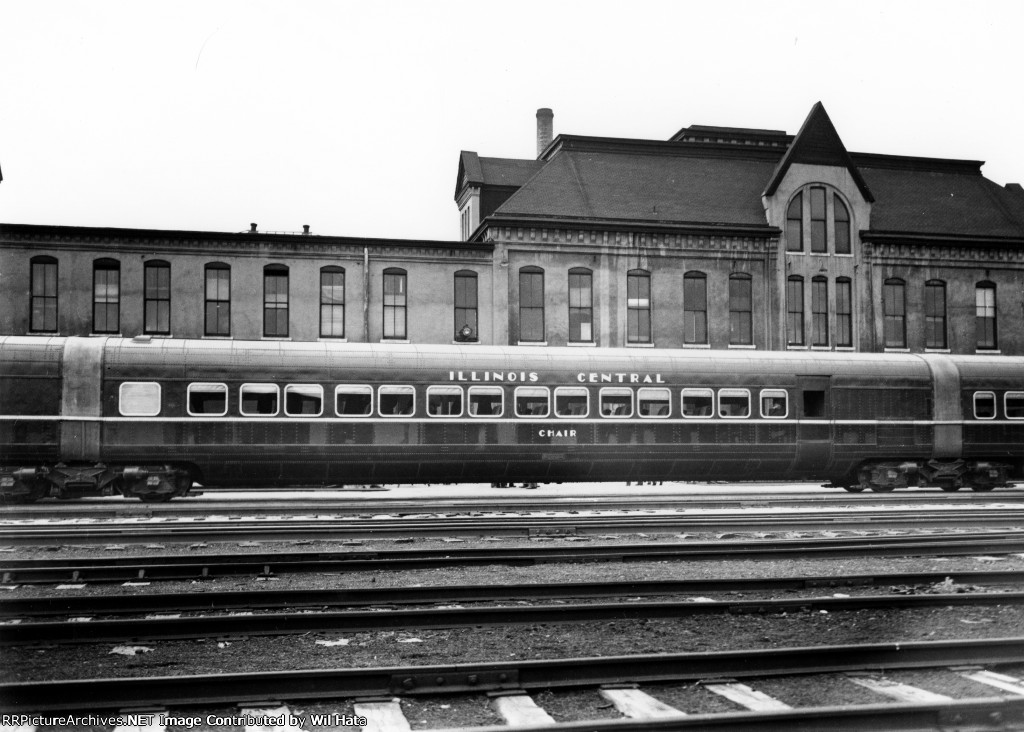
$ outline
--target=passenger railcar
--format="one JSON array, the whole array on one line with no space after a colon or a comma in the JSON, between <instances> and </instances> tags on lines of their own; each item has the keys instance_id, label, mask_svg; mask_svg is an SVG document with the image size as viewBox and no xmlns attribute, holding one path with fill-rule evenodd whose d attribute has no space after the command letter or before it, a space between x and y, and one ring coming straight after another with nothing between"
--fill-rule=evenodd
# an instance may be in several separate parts
<instances>
[{"instance_id":1,"label":"passenger railcar","mask_svg":"<svg viewBox=\"0 0 1024 732\"><path fill-rule=\"evenodd\" d=\"M220 340L0 337L0 494L12 501L111 492L156 501L187 493L194 480L209 486L271 486L381 482L448 482L822 479L851 490L889 490L912 483L987 490L1024 476L1024 358L976 356L634 349L601 349L224 341Z\"/></svg>"}]
</instances>

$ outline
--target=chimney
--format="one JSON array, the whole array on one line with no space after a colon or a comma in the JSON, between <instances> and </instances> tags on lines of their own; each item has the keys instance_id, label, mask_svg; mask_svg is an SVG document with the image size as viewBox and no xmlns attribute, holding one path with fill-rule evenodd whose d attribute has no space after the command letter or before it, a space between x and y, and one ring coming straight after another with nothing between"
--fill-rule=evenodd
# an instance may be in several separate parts
<instances>
[{"instance_id":1,"label":"chimney","mask_svg":"<svg viewBox=\"0 0 1024 732\"><path fill-rule=\"evenodd\" d=\"M257 223L250 223L250 232L248 233L257 233Z\"/></svg>"},{"instance_id":2,"label":"chimney","mask_svg":"<svg viewBox=\"0 0 1024 732\"><path fill-rule=\"evenodd\" d=\"M303 228L303 234L305 235L309 235L310 233L310 225L304 223Z\"/></svg>"},{"instance_id":3,"label":"chimney","mask_svg":"<svg viewBox=\"0 0 1024 732\"><path fill-rule=\"evenodd\" d=\"M537 110L536 114L537 124L537 157L539 158L543 152L551 142L553 138L553 111L549 108L542 108Z\"/></svg>"}]
</instances>

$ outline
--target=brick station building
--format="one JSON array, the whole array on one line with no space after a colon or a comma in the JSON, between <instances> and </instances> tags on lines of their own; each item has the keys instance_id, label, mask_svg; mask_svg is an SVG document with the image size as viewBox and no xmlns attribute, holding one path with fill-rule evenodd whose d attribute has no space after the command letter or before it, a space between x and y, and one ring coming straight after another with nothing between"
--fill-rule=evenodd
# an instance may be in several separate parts
<instances>
[{"instance_id":1,"label":"brick station building","mask_svg":"<svg viewBox=\"0 0 1024 732\"><path fill-rule=\"evenodd\" d=\"M539 110L537 159L488 158L465 150L459 157L455 195L463 234L453 241L374 239L251 230L235 233L0 224L0 334L153 336L158 337L557 345L588 347L783 349L1024 354L1024 188L986 180L978 162L848 152L820 102L813 107L796 136L773 130L689 126L665 141L554 135L550 110Z\"/></svg>"}]
</instances>

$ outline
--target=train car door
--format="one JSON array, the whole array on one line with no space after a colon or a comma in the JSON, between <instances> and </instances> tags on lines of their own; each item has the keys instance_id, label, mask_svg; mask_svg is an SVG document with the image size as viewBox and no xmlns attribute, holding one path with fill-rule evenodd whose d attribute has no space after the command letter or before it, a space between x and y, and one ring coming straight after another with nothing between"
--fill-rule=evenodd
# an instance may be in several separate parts
<instances>
[{"instance_id":1,"label":"train car door","mask_svg":"<svg viewBox=\"0 0 1024 732\"><path fill-rule=\"evenodd\" d=\"M797 470L817 472L827 467L831 463L833 439L832 430L832 414L830 380L830 376L798 376L797 383L795 404L798 423L797 432L797 453L796 466Z\"/></svg>"}]
</instances>

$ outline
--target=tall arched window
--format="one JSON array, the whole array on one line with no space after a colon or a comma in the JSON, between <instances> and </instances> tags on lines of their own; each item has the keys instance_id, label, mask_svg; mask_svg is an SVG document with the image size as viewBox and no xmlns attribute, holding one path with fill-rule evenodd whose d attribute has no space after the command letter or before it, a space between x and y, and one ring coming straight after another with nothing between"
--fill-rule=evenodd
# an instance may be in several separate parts
<instances>
[{"instance_id":1,"label":"tall arched window","mask_svg":"<svg viewBox=\"0 0 1024 732\"><path fill-rule=\"evenodd\" d=\"M455 273L454 280L454 321L455 339L460 341L475 342L479 340L478 302L478 276L474 271L462 270Z\"/></svg>"},{"instance_id":2,"label":"tall arched window","mask_svg":"<svg viewBox=\"0 0 1024 732\"><path fill-rule=\"evenodd\" d=\"M288 267L278 264L264 266L264 337L289 337L289 272Z\"/></svg>"},{"instance_id":3,"label":"tall arched window","mask_svg":"<svg viewBox=\"0 0 1024 732\"><path fill-rule=\"evenodd\" d=\"M146 263L144 267L144 333L158 335L169 335L171 331L170 324L171 303L170 266L168 262L160 260L154 260Z\"/></svg>"},{"instance_id":4,"label":"tall arched window","mask_svg":"<svg viewBox=\"0 0 1024 732\"><path fill-rule=\"evenodd\" d=\"M946 312L946 283L940 280L930 280L925 283L924 301L925 317L925 348L945 349L947 345Z\"/></svg>"},{"instance_id":5,"label":"tall arched window","mask_svg":"<svg viewBox=\"0 0 1024 732\"><path fill-rule=\"evenodd\" d=\"M811 325L812 329L811 346L825 347L829 345L828 287L826 276L815 276L812 280L811 299L812 321Z\"/></svg>"},{"instance_id":6,"label":"tall arched window","mask_svg":"<svg viewBox=\"0 0 1024 732\"><path fill-rule=\"evenodd\" d=\"M976 337L978 350L994 350L998 348L997 333L996 284L986 281L978 284L976 288Z\"/></svg>"},{"instance_id":7,"label":"tall arched window","mask_svg":"<svg viewBox=\"0 0 1024 732\"><path fill-rule=\"evenodd\" d=\"M684 344L706 344L708 340L707 319L707 276L701 272L689 272L684 275L683 292Z\"/></svg>"},{"instance_id":8,"label":"tall arched window","mask_svg":"<svg viewBox=\"0 0 1024 732\"><path fill-rule=\"evenodd\" d=\"M119 321L120 309L120 263L114 259L104 259L94 260L93 275L93 322L92 331L96 333L111 334L118 333L120 329Z\"/></svg>"},{"instance_id":9,"label":"tall arched window","mask_svg":"<svg viewBox=\"0 0 1024 732\"><path fill-rule=\"evenodd\" d=\"M594 342L593 325L593 298L592 271L585 268L571 268L569 272L569 342Z\"/></svg>"},{"instance_id":10,"label":"tall arched window","mask_svg":"<svg viewBox=\"0 0 1024 732\"><path fill-rule=\"evenodd\" d=\"M810 249L811 253L828 253L828 233L826 211L826 203L825 188L815 186L810 189L810 208L811 236Z\"/></svg>"},{"instance_id":11,"label":"tall arched window","mask_svg":"<svg viewBox=\"0 0 1024 732\"><path fill-rule=\"evenodd\" d=\"M729 276L729 298L730 328L729 341L730 345L752 345L752 280L750 274L736 273Z\"/></svg>"},{"instance_id":12,"label":"tall arched window","mask_svg":"<svg viewBox=\"0 0 1024 732\"><path fill-rule=\"evenodd\" d=\"M807 185L795 194L787 207L785 229L786 251L792 253L801 253L807 251L813 254L851 254L852 230L850 210L841 195L830 186L822 184Z\"/></svg>"},{"instance_id":13,"label":"tall arched window","mask_svg":"<svg viewBox=\"0 0 1024 732\"><path fill-rule=\"evenodd\" d=\"M791 346L801 346L805 345L804 322L804 281L802 277L794 275L788 278L787 283L787 344Z\"/></svg>"},{"instance_id":14,"label":"tall arched window","mask_svg":"<svg viewBox=\"0 0 1024 732\"><path fill-rule=\"evenodd\" d=\"M888 348L906 348L906 323L905 282L900 278L890 278L885 280L883 287L884 346Z\"/></svg>"},{"instance_id":15,"label":"tall arched window","mask_svg":"<svg viewBox=\"0 0 1024 732\"><path fill-rule=\"evenodd\" d=\"M30 332L56 332L58 328L58 260L50 256L35 256L30 259L30 319L29 328Z\"/></svg>"},{"instance_id":16,"label":"tall arched window","mask_svg":"<svg viewBox=\"0 0 1024 732\"><path fill-rule=\"evenodd\" d=\"M833 194L835 242L835 254L851 254L851 248L850 214L844 202L838 194Z\"/></svg>"},{"instance_id":17,"label":"tall arched window","mask_svg":"<svg viewBox=\"0 0 1024 732\"><path fill-rule=\"evenodd\" d=\"M204 311L204 332L205 336L229 337L231 333L231 274L229 265L220 262L207 264L204 272L205 288Z\"/></svg>"},{"instance_id":18,"label":"tall arched window","mask_svg":"<svg viewBox=\"0 0 1024 732\"><path fill-rule=\"evenodd\" d=\"M787 213L786 235L787 251L794 252L804 252L803 237L803 193L797 193L789 205Z\"/></svg>"},{"instance_id":19,"label":"tall arched window","mask_svg":"<svg viewBox=\"0 0 1024 732\"><path fill-rule=\"evenodd\" d=\"M325 266L320 269L320 338L345 338L345 270L338 266Z\"/></svg>"},{"instance_id":20,"label":"tall arched window","mask_svg":"<svg viewBox=\"0 0 1024 732\"><path fill-rule=\"evenodd\" d=\"M847 277L839 277L836 281L836 348L848 348L853 346L853 322L852 281Z\"/></svg>"},{"instance_id":21,"label":"tall arched window","mask_svg":"<svg viewBox=\"0 0 1024 732\"><path fill-rule=\"evenodd\" d=\"M651 274L644 270L637 269L627 272L627 343L652 343L651 318Z\"/></svg>"},{"instance_id":22,"label":"tall arched window","mask_svg":"<svg viewBox=\"0 0 1024 732\"><path fill-rule=\"evenodd\" d=\"M405 340L408 336L407 329L407 273L404 269L396 268L386 268L383 273L383 339Z\"/></svg>"},{"instance_id":23,"label":"tall arched window","mask_svg":"<svg viewBox=\"0 0 1024 732\"><path fill-rule=\"evenodd\" d=\"M534 266L528 266L520 269L519 274L519 305L520 315L519 319L520 331L519 341L524 342L545 342L544 285L544 270Z\"/></svg>"}]
</instances>

